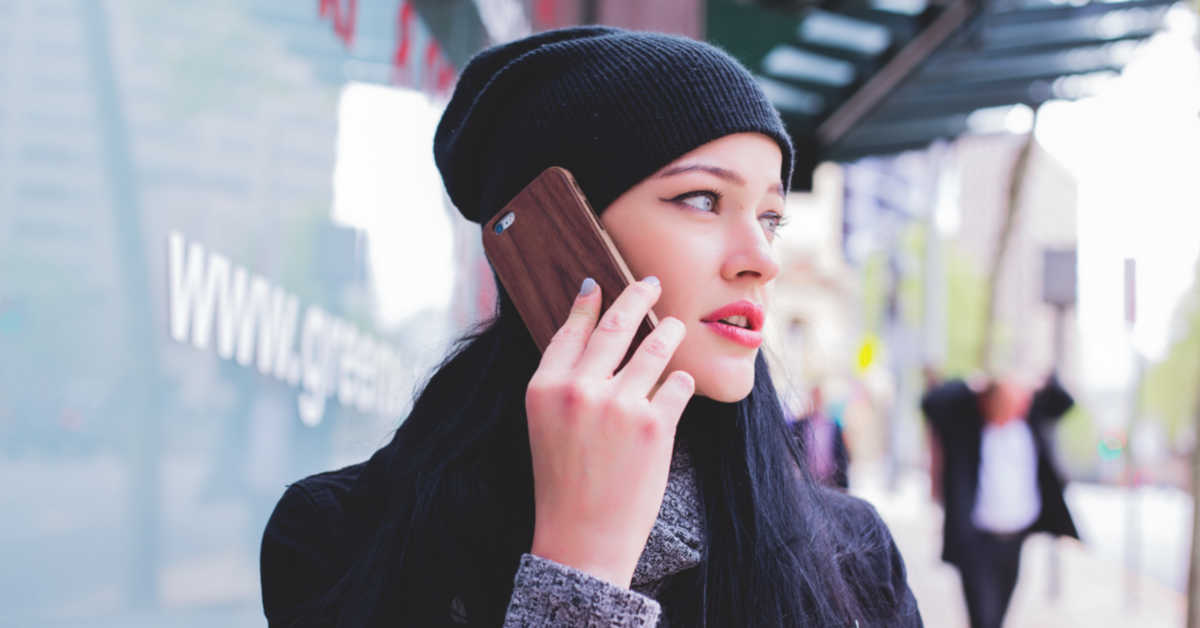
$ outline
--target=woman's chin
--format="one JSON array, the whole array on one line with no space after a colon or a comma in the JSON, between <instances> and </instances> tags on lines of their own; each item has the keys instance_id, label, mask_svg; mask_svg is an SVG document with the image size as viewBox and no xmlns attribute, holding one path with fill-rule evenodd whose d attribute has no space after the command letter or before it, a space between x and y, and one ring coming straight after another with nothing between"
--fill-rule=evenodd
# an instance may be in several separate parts
<instances>
[{"instance_id":1,"label":"woman's chin","mask_svg":"<svg viewBox=\"0 0 1200 628\"><path fill-rule=\"evenodd\" d=\"M695 395L724 403L732 403L740 401L749 395L755 383L755 362L757 353L734 353L722 345L711 347L700 344L688 346L685 341L685 345L676 354L676 359L667 368L668 372L675 369L686 371L692 375L695 381Z\"/></svg>"}]
</instances>

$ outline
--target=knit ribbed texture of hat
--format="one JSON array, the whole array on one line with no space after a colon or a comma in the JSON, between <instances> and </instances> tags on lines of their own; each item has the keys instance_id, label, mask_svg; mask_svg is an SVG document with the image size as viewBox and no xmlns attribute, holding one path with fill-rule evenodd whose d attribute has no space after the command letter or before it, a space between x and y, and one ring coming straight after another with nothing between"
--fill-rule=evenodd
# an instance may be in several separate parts
<instances>
[{"instance_id":1,"label":"knit ribbed texture of hat","mask_svg":"<svg viewBox=\"0 0 1200 628\"><path fill-rule=\"evenodd\" d=\"M783 154L781 178L786 187L790 182L794 158L792 144L779 116L749 72L732 57L711 45L681 37L588 25L549 31L482 51L466 65L435 134L434 156L451 200L467 219L483 224L544 169L557 165L571 171L596 212L601 212L622 193L696 147L734 132L760 132L775 140Z\"/></svg>"}]
</instances>

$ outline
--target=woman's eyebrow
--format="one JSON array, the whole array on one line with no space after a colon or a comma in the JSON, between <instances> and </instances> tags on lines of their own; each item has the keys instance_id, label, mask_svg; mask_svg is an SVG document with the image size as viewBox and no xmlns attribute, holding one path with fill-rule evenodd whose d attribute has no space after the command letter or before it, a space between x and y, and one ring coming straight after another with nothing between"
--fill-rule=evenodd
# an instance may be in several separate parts
<instances>
[{"instance_id":1,"label":"woman's eyebrow","mask_svg":"<svg viewBox=\"0 0 1200 628\"><path fill-rule=\"evenodd\" d=\"M684 164L663 170L655 178L665 178L689 172L701 171L742 186L746 185L745 179L735 172L728 169L706 164ZM776 193L782 198L786 198L782 183L776 182L769 187L769 191Z\"/></svg>"},{"instance_id":2,"label":"woman's eyebrow","mask_svg":"<svg viewBox=\"0 0 1200 628\"><path fill-rule=\"evenodd\" d=\"M745 186L745 180L737 173L727 169L716 166L705 164L683 164L678 166L672 167L661 172L656 176L663 178L694 171L700 171L708 173L728 181Z\"/></svg>"}]
</instances>

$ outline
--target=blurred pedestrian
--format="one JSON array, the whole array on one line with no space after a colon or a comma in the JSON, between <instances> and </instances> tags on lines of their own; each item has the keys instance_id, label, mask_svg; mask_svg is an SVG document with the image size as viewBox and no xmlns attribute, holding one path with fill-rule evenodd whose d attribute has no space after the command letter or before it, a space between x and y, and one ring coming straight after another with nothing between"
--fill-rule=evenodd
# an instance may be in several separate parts
<instances>
[{"instance_id":1,"label":"blurred pedestrian","mask_svg":"<svg viewBox=\"0 0 1200 628\"><path fill-rule=\"evenodd\" d=\"M780 266L773 243L783 215L795 152L782 123L753 76L726 53L695 40L602 27L582 27L541 33L486 50L466 64L434 137L435 156L448 194L464 217L483 225L543 169L558 165L570 170L636 277L604 313L596 282L585 280L560 331L540 354L507 292L500 285L496 316L460 342L433 374L390 443L364 463L306 478L286 489L264 532L261 563L264 609L271 626L748 626L921 626L898 549L872 506L805 480L760 346L763 312ZM637 325L653 307L660 323L619 370Z\"/></svg>"},{"instance_id":2,"label":"blurred pedestrian","mask_svg":"<svg viewBox=\"0 0 1200 628\"><path fill-rule=\"evenodd\" d=\"M848 489L848 472L849 456L844 437L844 432L837 418L830 414L825 404L822 388L819 384L811 388L809 410L792 422L793 433L800 443L814 479L824 485L844 491Z\"/></svg>"},{"instance_id":3,"label":"blurred pedestrian","mask_svg":"<svg viewBox=\"0 0 1200 628\"><path fill-rule=\"evenodd\" d=\"M1052 374L1035 393L1016 377L1003 377L972 387L960 379L945 381L925 393L921 408L941 443L942 490L945 509L942 558L959 569L972 628L1000 628L1016 585L1022 544L1030 533L1041 532L1078 538L1078 534L1063 497L1064 479L1056 467L1047 432L1073 404L1073 399Z\"/></svg>"}]
</instances>

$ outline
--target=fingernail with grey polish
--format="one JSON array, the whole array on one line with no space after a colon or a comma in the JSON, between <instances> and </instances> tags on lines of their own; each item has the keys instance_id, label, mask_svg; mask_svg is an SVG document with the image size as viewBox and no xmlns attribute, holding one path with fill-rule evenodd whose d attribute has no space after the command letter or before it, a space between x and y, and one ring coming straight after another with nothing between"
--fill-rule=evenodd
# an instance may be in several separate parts
<instances>
[{"instance_id":1,"label":"fingernail with grey polish","mask_svg":"<svg viewBox=\"0 0 1200 628\"><path fill-rule=\"evenodd\" d=\"M594 279L590 277L588 277L583 280L582 285L580 291L580 295L584 296L588 295L594 291L597 285Z\"/></svg>"},{"instance_id":2,"label":"fingernail with grey polish","mask_svg":"<svg viewBox=\"0 0 1200 628\"><path fill-rule=\"evenodd\" d=\"M656 286L660 286L660 280L655 276L646 276L642 281Z\"/></svg>"}]
</instances>

